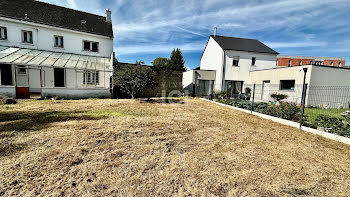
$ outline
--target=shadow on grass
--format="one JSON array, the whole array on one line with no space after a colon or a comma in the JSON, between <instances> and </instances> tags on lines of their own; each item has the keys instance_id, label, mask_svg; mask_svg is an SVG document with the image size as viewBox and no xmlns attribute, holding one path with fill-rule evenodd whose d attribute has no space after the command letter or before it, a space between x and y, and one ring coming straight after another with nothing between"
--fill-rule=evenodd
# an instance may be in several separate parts
<instances>
[{"instance_id":1,"label":"shadow on grass","mask_svg":"<svg viewBox=\"0 0 350 197\"><path fill-rule=\"evenodd\" d=\"M158 99L143 99L139 101L142 103L151 103L166 104L184 104L186 103L182 100L184 99L175 99L163 98L165 99L161 98L156 98Z\"/></svg>"},{"instance_id":2,"label":"shadow on grass","mask_svg":"<svg viewBox=\"0 0 350 197\"><path fill-rule=\"evenodd\" d=\"M98 116L82 111L58 112L59 111L45 112L38 112L16 111L11 111L7 112L0 112L0 139L4 137L9 137L12 135L16 135L16 133L21 132L36 130L40 130L46 128L48 124L55 122L60 122L72 120L98 120L104 118L103 116Z\"/></svg>"},{"instance_id":3,"label":"shadow on grass","mask_svg":"<svg viewBox=\"0 0 350 197\"><path fill-rule=\"evenodd\" d=\"M15 136L20 133L34 131L39 131L43 129L48 127L48 124L56 122L61 122L73 120L98 120L106 117L102 115L98 115L87 112L82 111L60 112L56 111L48 112L37 112L15 111L9 112L0 112L0 157L9 156L27 148L29 146L26 144L20 144L13 142L11 138Z\"/></svg>"}]
</instances>

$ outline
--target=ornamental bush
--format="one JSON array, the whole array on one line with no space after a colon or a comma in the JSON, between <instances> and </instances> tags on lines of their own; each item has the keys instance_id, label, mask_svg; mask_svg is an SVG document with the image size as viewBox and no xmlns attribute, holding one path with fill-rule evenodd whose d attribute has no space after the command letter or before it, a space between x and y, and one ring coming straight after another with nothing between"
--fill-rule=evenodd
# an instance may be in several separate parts
<instances>
[{"instance_id":1,"label":"ornamental bush","mask_svg":"<svg viewBox=\"0 0 350 197\"><path fill-rule=\"evenodd\" d=\"M300 119L301 112L301 108L293 104L286 103L282 103L279 105L270 105L264 110L262 110L262 113L273 116L278 117L284 119L295 121L299 121Z\"/></svg>"},{"instance_id":2,"label":"ornamental bush","mask_svg":"<svg viewBox=\"0 0 350 197\"><path fill-rule=\"evenodd\" d=\"M277 101L281 101L282 100L288 98L288 96L284 94L274 93L270 95L271 97L272 98Z\"/></svg>"}]
</instances>

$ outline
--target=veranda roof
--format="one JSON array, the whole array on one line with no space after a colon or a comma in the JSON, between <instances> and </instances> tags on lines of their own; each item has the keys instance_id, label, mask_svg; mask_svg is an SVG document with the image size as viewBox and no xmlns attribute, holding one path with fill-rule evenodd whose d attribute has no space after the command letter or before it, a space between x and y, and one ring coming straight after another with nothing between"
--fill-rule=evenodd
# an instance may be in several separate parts
<instances>
[{"instance_id":1,"label":"veranda roof","mask_svg":"<svg viewBox=\"0 0 350 197\"><path fill-rule=\"evenodd\" d=\"M10 47L0 46L0 64L10 64L23 65L45 67L66 68L70 69L85 70L85 69L89 70L112 71L112 63L110 58L91 56L73 54L56 52L52 52L39 50L25 49Z\"/></svg>"}]
</instances>

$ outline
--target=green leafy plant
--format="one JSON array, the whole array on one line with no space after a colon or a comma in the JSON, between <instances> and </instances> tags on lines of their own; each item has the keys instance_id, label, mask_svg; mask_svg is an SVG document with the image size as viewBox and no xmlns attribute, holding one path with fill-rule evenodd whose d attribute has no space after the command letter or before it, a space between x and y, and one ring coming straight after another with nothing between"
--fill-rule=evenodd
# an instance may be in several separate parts
<instances>
[{"instance_id":1,"label":"green leafy plant","mask_svg":"<svg viewBox=\"0 0 350 197\"><path fill-rule=\"evenodd\" d=\"M248 86L247 88L246 86L244 96L246 100L250 100L251 94L251 90Z\"/></svg>"},{"instance_id":2,"label":"green leafy plant","mask_svg":"<svg viewBox=\"0 0 350 197\"><path fill-rule=\"evenodd\" d=\"M284 99L288 98L288 96L284 94L274 93L270 95L272 99L273 98L275 101L279 101L278 102Z\"/></svg>"},{"instance_id":3,"label":"green leafy plant","mask_svg":"<svg viewBox=\"0 0 350 197\"><path fill-rule=\"evenodd\" d=\"M299 121L300 119L301 108L293 104L286 103L282 103L279 105L269 105L265 110L261 111L265 114L281 118L294 121Z\"/></svg>"},{"instance_id":4,"label":"green leafy plant","mask_svg":"<svg viewBox=\"0 0 350 197\"><path fill-rule=\"evenodd\" d=\"M346 117L344 118L340 118L334 117L327 115L320 115L315 119L315 123L317 127L321 127L325 129L326 131L331 133L335 133L342 136L350 137L350 123L349 125L350 118Z\"/></svg>"}]
</instances>

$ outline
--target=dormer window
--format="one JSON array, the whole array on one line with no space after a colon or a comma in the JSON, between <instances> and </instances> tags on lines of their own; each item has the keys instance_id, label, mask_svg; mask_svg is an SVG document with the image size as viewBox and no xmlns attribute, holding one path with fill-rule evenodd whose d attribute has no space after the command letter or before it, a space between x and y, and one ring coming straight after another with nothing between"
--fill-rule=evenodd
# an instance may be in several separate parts
<instances>
[{"instance_id":1,"label":"dormer window","mask_svg":"<svg viewBox=\"0 0 350 197\"><path fill-rule=\"evenodd\" d=\"M28 43L33 44L33 35L32 31L22 31L22 42L24 43Z\"/></svg>"},{"instance_id":2,"label":"dormer window","mask_svg":"<svg viewBox=\"0 0 350 197\"><path fill-rule=\"evenodd\" d=\"M83 41L83 50L87 51L98 52L99 43L97 42L87 41Z\"/></svg>"},{"instance_id":3,"label":"dormer window","mask_svg":"<svg viewBox=\"0 0 350 197\"><path fill-rule=\"evenodd\" d=\"M63 36L54 36L54 47L63 48L64 48Z\"/></svg>"},{"instance_id":4,"label":"dormer window","mask_svg":"<svg viewBox=\"0 0 350 197\"><path fill-rule=\"evenodd\" d=\"M81 20L81 25L86 25L87 22L85 20Z\"/></svg>"},{"instance_id":5,"label":"dormer window","mask_svg":"<svg viewBox=\"0 0 350 197\"><path fill-rule=\"evenodd\" d=\"M0 40L7 40L7 28L5 27L0 27Z\"/></svg>"},{"instance_id":6,"label":"dormer window","mask_svg":"<svg viewBox=\"0 0 350 197\"><path fill-rule=\"evenodd\" d=\"M338 67L341 67L342 65L341 61L340 63L339 61Z\"/></svg>"}]
</instances>

